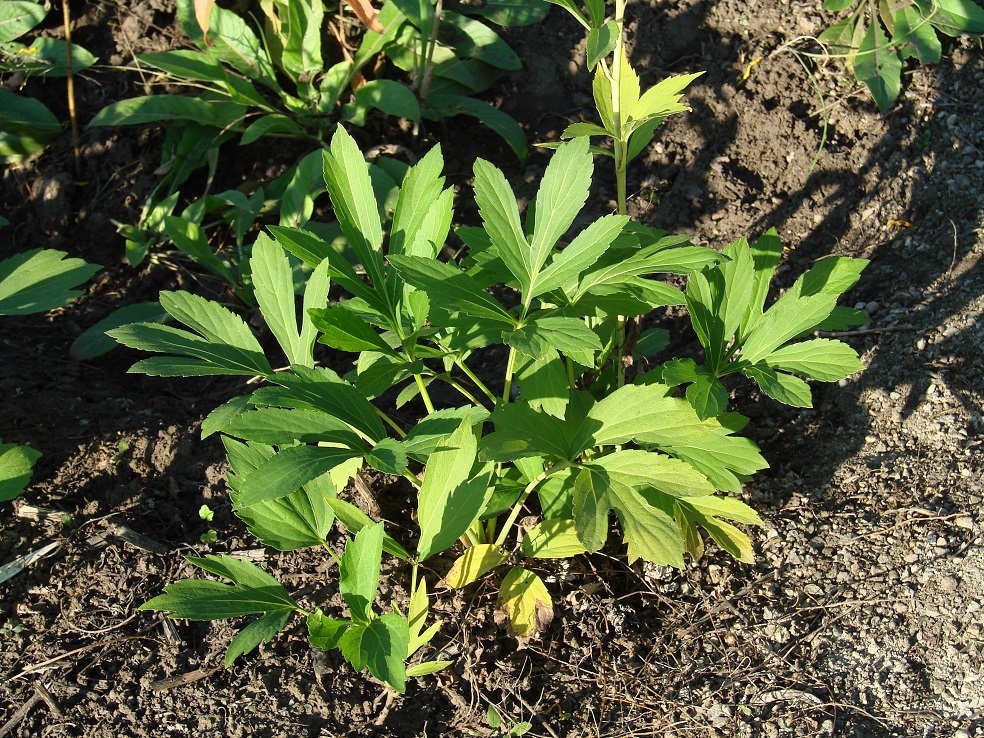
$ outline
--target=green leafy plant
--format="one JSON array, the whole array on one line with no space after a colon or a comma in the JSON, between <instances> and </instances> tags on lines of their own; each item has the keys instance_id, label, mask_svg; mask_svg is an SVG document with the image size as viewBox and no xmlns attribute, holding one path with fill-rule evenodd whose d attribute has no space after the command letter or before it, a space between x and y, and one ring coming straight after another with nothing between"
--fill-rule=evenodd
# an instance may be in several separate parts
<instances>
[{"instance_id":1,"label":"green leafy plant","mask_svg":"<svg viewBox=\"0 0 984 738\"><path fill-rule=\"evenodd\" d=\"M984 10L972 0L903 0L896 2L865 0L825 0L823 5L826 10L847 15L821 33L818 38L827 48L832 56L842 59L849 72L867 87L880 110L885 113L898 97L901 87L901 72L905 61L913 57L923 64L940 62L942 47L938 33L953 37L968 35L980 38L984 33Z\"/></svg>"},{"instance_id":2,"label":"green leafy plant","mask_svg":"<svg viewBox=\"0 0 984 738\"><path fill-rule=\"evenodd\" d=\"M231 10L190 0L179 0L177 14L179 22L197 49L168 51L138 56L136 64L158 70L166 79L196 88L196 95L156 94L119 101L102 109L89 124L89 128L169 122L160 169L165 173L146 204L138 226L117 224L127 239L127 260L138 265L163 233L191 258L236 284L242 284L234 270L241 260L236 254L225 260L215 256L210 248L195 248L194 237L181 232L182 224L166 224L179 200L180 188L195 170L208 166L207 191L218 167L218 147L238 135L241 146L265 137L306 139L318 145L337 123L342 95L363 67L375 58L379 51L364 43L354 59L328 63L322 46L323 4L306 0L272 0L260 4L265 16L261 30ZM205 195L181 219L197 228L207 213L228 211L228 222L236 231L238 247L242 248L242 234L261 212L267 212L292 196L287 190L296 175L295 166L277 180L244 193L236 190ZM420 108L410 90L393 81L381 80L369 84L342 115L363 117L370 107L417 121Z\"/></svg>"},{"instance_id":3,"label":"green leafy plant","mask_svg":"<svg viewBox=\"0 0 984 738\"><path fill-rule=\"evenodd\" d=\"M23 43L20 39L38 26L45 18L50 10L49 4L34 0L0 0L0 77L5 82L0 88L0 163L11 164L27 160L35 156L62 132L61 123L50 109L38 100L18 94L9 88L21 86L29 77L64 77L69 71L69 51L64 40L39 36L29 43ZM95 57L82 47L73 44L71 48L71 66L74 71L80 71L95 63Z\"/></svg>"},{"instance_id":4,"label":"green leafy plant","mask_svg":"<svg viewBox=\"0 0 984 738\"><path fill-rule=\"evenodd\" d=\"M367 165L352 138L340 127L323 159L326 184L346 238L360 258L361 275L326 242L303 230L276 226L256 242L250 263L259 309L292 367L277 373L242 320L224 307L187 293L162 293L161 304L183 328L151 324L124 326L111 334L125 345L162 354L137 363L131 371L167 376L233 374L264 377L268 384L215 410L203 424L203 436L220 432L229 457L233 510L263 542L281 550L320 545L336 560L348 617L300 608L266 574L225 557L190 560L234 585L192 579L173 584L146 605L181 618L210 619L260 614L229 647L227 662L275 634L294 611L304 616L314 645L340 649L346 659L402 693L407 679L442 667L447 662L412 658L438 631L435 623L425 629L427 592L422 567L442 573L445 585L461 588L485 576L499 581L498 616L516 638L531 639L552 617L552 599L535 562L596 551L607 543L614 511L630 562L639 559L680 567L703 552L701 529L737 559L752 560L751 540L731 522L758 524L758 515L735 496L747 476L767 465L752 442L736 435L746 420L721 405L720 378L744 372L780 401L808 402L797 377L831 381L861 368L854 351L836 342L797 341L833 319L850 320L835 305L837 295L854 283L863 261L837 258L820 262L767 309L767 290L782 249L773 232L751 245L739 240L722 255L613 214L592 223L561 245L588 196L594 166L586 138L566 142L553 155L524 223L503 172L482 159L475 162L475 195L484 224L457 230L470 249L462 264L437 260L452 219L451 189L444 187L440 149L433 149L404 177L386 238ZM708 355L703 367L681 360L665 361L619 385L613 361L622 316L640 315L665 305L686 305ZM416 535L393 537L343 495L345 483L364 466L405 479L416 510ZM376 610L376 591L383 552L409 565L411 602L405 613L392 602ZM315 365L314 340L356 357L346 377ZM506 356L499 380L481 379L468 363L477 355L499 349ZM288 252L312 268L297 323ZM662 337L646 333L630 355L639 367ZM663 273L692 275L686 293L653 278ZM340 556L330 541L334 519L350 532ZM326 307L330 280L352 297ZM450 568L436 556L462 545ZM522 513L536 514L538 523L516 527Z\"/></svg>"},{"instance_id":5,"label":"green leafy plant","mask_svg":"<svg viewBox=\"0 0 984 738\"><path fill-rule=\"evenodd\" d=\"M454 4L436 0L389 0L380 16L392 19L387 27L394 29L391 42L386 45L385 52L397 67L411 74L412 86L420 100L424 117L433 120L462 114L478 119L501 136L521 161L525 161L527 154L526 138L518 123L511 116L472 96L486 90L506 72L520 70L520 59L491 27L475 16L483 16L503 26L528 25L542 20L550 7L542 0L523 3Z\"/></svg>"},{"instance_id":6,"label":"green leafy plant","mask_svg":"<svg viewBox=\"0 0 984 738\"><path fill-rule=\"evenodd\" d=\"M669 115L689 110L680 100L682 91L702 73L671 76L643 93L638 75L628 62L623 39L625 0L616 0L613 17L607 17L604 0L585 0L583 13L576 0L545 0L566 9L587 31L587 66L594 71L592 90L601 125L585 122L570 124L561 135L563 139L599 136L611 140L612 149L594 148L594 152L614 159L619 214L626 214L626 175L628 164L646 149L652 141L656 130ZM540 144L550 147L554 144Z\"/></svg>"},{"instance_id":7,"label":"green leafy plant","mask_svg":"<svg viewBox=\"0 0 984 738\"><path fill-rule=\"evenodd\" d=\"M249 278L239 272L248 253L242 238L259 217L279 212L281 225L304 226L310 215L310 204L323 190L317 183L320 152L304 158L272 182L250 183L238 189L213 194L209 191L218 163L218 146L238 136L240 146L265 138L295 138L321 146L340 121L363 126L371 109L412 121L465 114L477 117L503 136L519 157L526 157L526 141L519 124L505 113L468 95L486 90L503 72L518 68L519 59L490 27L466 16L448 12L435 14L430 3L390 0L377 16L367 2L350 2L367 27L353 53L345 50L345 58L329 60L329 46L321 41L326 19L322 3L309 0L270 0L259 4L264 16L261 29L233 11L196 0L178 0L178 19L196 48L141 55L136 64L157 70L164 78L194 88L197 95L153 94L113 103L98 113L88 126L95 127L170 122L160 165L164 175L145 206L138 225L117 224L126 239L128 261L137 265L162 235L195 261L242 289ZM180 199L180 189L193 171L208 166L207 192L177 216L173 213ZM413 75L412 86L383 76L366 81L362 73L384 53ZM204 237L210 221L225 222L233 230L236 246L225 256L216 256ZM424 45L414 22L438 33ZM344 43L345 25L339 16L337 33ZM530 5L547 8L538 0Z\"/></svg>"},{"instance_id":8,"label":"green leafy plant","mask_svg":"<svg viewBox=\"0 0 984 738\"><path fill-rule=\"evenodd\" d=\"M0 316L16 316L48 311L63 306L81 294L75 287L89 279L100 267L75 258L66 258L67 254L61 251L36 249L0 261ZM41 454L32 448L13 444L4 444L0 440L0 502L11 500L22 493L30 480L34 465ZM0 218L0 226L9 224L5 219Z\"/></svg>"}]
</instances>

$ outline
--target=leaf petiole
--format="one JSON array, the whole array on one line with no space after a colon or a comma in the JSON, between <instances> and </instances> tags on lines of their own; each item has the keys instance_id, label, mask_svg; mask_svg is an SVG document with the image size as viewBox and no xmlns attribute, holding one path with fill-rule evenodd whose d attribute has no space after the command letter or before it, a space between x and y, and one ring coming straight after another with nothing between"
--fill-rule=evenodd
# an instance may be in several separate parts
<instances>
[{"instance_id":1,"label":"leaf petiole","mask_svg":"<svg viewBox=\"0 0 984 738\"><path fill-rule=\"evenodd\" d=\"M516 350L514 347L510 347L507 361L502 399L502 403L508 403L511 397L512 381L515 368Z\"/></svg>"},{"instance_id":2,"label":"leaf petiole","mask_svg":"<svg viewBox=\"0 0 984 738\"><path fill-rule=\"evenodd\" d=\"M455 357L454 362L462 371L488 399L489 399L494 403L498 400L495 396L467 365L464 360L457 357ZM480 403L474 403L477 405Z\"/></svg>"},{"instance_id":3,"label":"leaf petiole","mask_svg":"<svg viewBox=\"0 0 984 738\"><path fill-rule=\"evenodd\" d=\"M555 473L572 465L567 461L560 461L554 466L536 476L525 488L513 506L495 541L495 545L500 547L504 545L509 532L518 517L528 498L539 484Z\"/></svg>"},{"instance_id":4,"label":"leaf petiole","mask_svg":"<svg viewBox=\"0 0 984 738\"><path fill-rule=\"evenodd\" d=\"M406 437L406 432L391 418L383 411L381 409L374 407L375 410L378 416L398 434L401 439Z\"/></svg>"},{"instance_id":5,"label":"leaf petiole","mask_svg":"<svg viewBox=\"0 0 984 738\"><path fill-rule=\"evenodd\" d=\"M417 385L426 408L429 413L435 412L435 408L427 390L426 384L423 381L421 375L415 373L414 378Z\"/></svg>"}]
</instances>

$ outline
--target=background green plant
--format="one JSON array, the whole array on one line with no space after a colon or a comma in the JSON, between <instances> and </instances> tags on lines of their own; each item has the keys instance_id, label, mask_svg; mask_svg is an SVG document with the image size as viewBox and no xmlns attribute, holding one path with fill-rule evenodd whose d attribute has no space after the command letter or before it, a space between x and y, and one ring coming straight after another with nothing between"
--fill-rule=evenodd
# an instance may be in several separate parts
<instances>
[{"instance_id":1,"label":"background green plant","mask_svg":"<svg viewBox=\"0 0 984 738\"><path fill-rule=\"evenodd\" d=\"M652 141L656 130L669 115L690 110L680 102L682 90L703 73L671 76L643 93L639 77L629 63L623 41L625 0L616 0L612 17L607 16L604 0L585 0L583 13L576 0L545 0L566 9L588 32L586 48L588 71L594 71L592 90L601 126L588 122L573 123L562 134L562 139L598 136L611 140L612 149L594 148L593 152L613 158L614 162L619 213L626 215L626 168Z\"/></svg>"},{"instance_id":2,"label":"background green plant","mask_svg":"<svg viewBox=\"0 0 984 738\"><path fill-rule=\"evenodd\" d=\"M373 109L418 123L422 116L433 120L460 114L473 115L501 135L520 158L526 158L526 138L515 119L471 95L485 90L505 72L519 68L519 59L489 26L465 15L435 11L430 2L389 0L378 15L379 32L366 29L353 53L333 59L339 52L321 41L328 21L321 3L308 0L271 0L259 4L262 23L217 6L211 8L207 35L197 17L195 0L178 0L178 21L197 48L140 55L136 64L155 69L167 80L192 87L196 95L153 94L112 103L97 114L88 126L97 127L170 122L160 168L165 174L145 205L138 225L119 224L131 264L138 264L162 236L194 260L242 290L249 280L238 272L245 263L243 237L259 217L279 213L281 224L305 225L304 206L322 190L316 180L317 168L307 165L319 157L304 157L275 180L213 194L210 187L216 172L219 146L238 137L240 146L268 137L306 140L320 146L339 121L365 126L367 114ZM223 257L215 256L195 228L205 228L223 221L232 229L236 246ZM411 85L383 77L365 81L362 73L386 54L413 76ZM206 193L176 217L182 186L194 171L207 166ZM497 21L529 22L543 16L531 9L548 7L537 0L525 13L497 14ZM342 15L336 21L343 35Z\"/></svg>"},{"instance_id":3,"label":"background green plant","mask_svg":"<svg viewBox=\"0 0 984 738\"><path fill-rule=\"evenodd\" d=\"M832 55L842 59L849 72L867 87L880 110L885 113L898 97L901 87L901 73L905 59L914 58L923 63L936 63L941 59L942 46L937 33L953 37L967 35L979 38L984 34L984 10L972 0L902 0L895 2L882 0L825 0L822 7L831 12L847 12L846 16L822 32L818 37Z\"/></svg>"},{"instance_id":4,"label":"background green plant","mask_svg":"<svg viewBox=\"0 0 984 738\"><path fill-rule=\"evenodd\" d=\"M89 279L100 267L76 258L67 258L67 253L49 249L35 249L0 261L0 316L18 316L47 311L63 306L81 294L75 287ZM30 480L34 464L42 454L29 447L3 443L0 439L0 502L7 501L21 494ZM10 225L5 219L0 218L0 227Z\"/></svg>"},{"instance_id":5,"label":"background green plant","mask_svg":"<svg viewBox=\"0 0 984 738\"><path fill-rule=\"evenodd\" d=\"M65 77L68 73L68 52L66 42L60 39L37 36L28 44L20 40L43 22L50 10L49 5L33 0L0 0L0 79L5 83L0 89L0 163L11 164L28 160L38 154L62 132L62 124L48 107L38 100L13 92L9 87L19 87L30 77ZM71 67L76 72L83 70L95 63L95 57L83 47L73 44L71 50Z\"/></svg>"}]
</instances>

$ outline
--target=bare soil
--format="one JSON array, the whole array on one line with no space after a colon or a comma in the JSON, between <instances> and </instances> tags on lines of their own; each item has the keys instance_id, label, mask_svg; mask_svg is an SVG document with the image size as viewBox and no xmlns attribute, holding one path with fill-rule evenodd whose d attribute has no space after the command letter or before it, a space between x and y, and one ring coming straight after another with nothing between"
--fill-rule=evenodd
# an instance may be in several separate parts
<instances>
[{"instance_id":1,"label":"bare soil","mask_svg":"<svg viewBox=\"0 0 984 738\"><path fill-rule=\"evenodd\" d=\"M836 253L872 260L849 300L872 314L871 324L844 336L861 354L867 370L840 385L816 387L813 410L790 410L739 386L735 402L772 467L747 485L745 495L768 523L752 533L758 563L741 565L715 549L682 572L644 565L626 566L616 547L545 571L557 615L544 635L523 650L493 623L494 586L440 594L435 605L445 622L436 643L455 665L414 683L389 706L380 685L308 645L299 623L229 669L219 668L233 625L166 621L136 607L190 571L181 554L253 550L257 545L229 509L221 446L198 438L201 418L243 386L232 380L165 380L125 374L136 355L119 350L92 363L71 362L67 350L77 334L122 304L155 298L160 289L187 289L222 299L225 289L167 254L131 269L112 221L135 222L159 164L161 130L84 131L78 171L67 134L33 163L3 172L0 210L14 225L0 232L0 256L39 246L57 247L106 266L79 301L53 314L0 322L0 434L43 451L33 485L0 521L0 563L55 543L48 555L0 586L0 705L3 736L228 736L232 737L490 735L483 718L490 702L511 722L531 720L535 736L984 736L984 540L981 526L984 309L984 56L967 41L946 41L941 64L906 68L900 102L883 117L836 63L797 58L783 44L818 33L830 19L813 0L677 2L640 1L629 4L631 57L648 85L671 73L706 71L686 95L693 112L672 118L629 175L635 217L717 247L776 226L788 249L780 289L820 258ZM493 100L523 123L531 141L548 140L592 110L581 29L555 9L541 26L506 33L526 68L495 88ZM110 63L179 44L169 1L101 0L76 9L75 39ZM496 162L529 195L548 158L534 152L525 169L485 130L458 120L431 126L417 153L441 140L464 222L475 215L467 179L476 154ZM326 562L315 553L254 552L290 589L320 605L338 598ZM137 78L95 68L79 80L79 115L83 123L108 102L139 93ZM239 153L230 145L239 178L285 166L261 146ZM64 86L50 81L28 88L65 119ZM599 162L593 214L611 212L614 186ZM667 315L675 352L695 354L697 346L676 315ZM203 503L215 510L216 543L201 544ZM365 133L408 143L400 130L379 128Z\"/></svg>"}]
</instances>

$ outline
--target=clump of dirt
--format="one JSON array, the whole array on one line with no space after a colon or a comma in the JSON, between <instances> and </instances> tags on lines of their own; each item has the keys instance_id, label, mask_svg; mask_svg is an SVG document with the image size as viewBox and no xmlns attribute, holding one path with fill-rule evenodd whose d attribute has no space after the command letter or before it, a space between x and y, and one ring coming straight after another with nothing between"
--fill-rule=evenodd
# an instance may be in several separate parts
<instances>
[{"instance_id":1,"label":"clump of dirt","mask_svg":"<svg viewBox=\"0 0 984 738\"><path fill-rule=\"evenodd\" d=\"M939 66L907 69L901 101L884 117L834 62L802 65L783 44L817 32L832 19L802 0L646 2L630 3L630 54L648 85L672 73L706 71L686 95L693 112L671 118L630 172L631 210L640 220L717 246L776 227L788 248L777 291L819 259L834 253L872 260L849 300L872 315L870 324L842 335L860 352L867 370L838 386L817 386L813 410L791 410L739 387L738 403L772 467L745 486L745 497L768 523L752 533L759 561L746 566L714 550L682 572L641 564L627 567L617 548L543 569L557 612L546 634L523 649L494 626L492 585L438 595L434 608L445 622L435 643L453 667L411 683L406 696L389 703L381 686L307 644L300 621L230 669L218 668L237 623L175 623L135 608L190 571L181 554L239 552L265 564L304 604L341 608L330 563L316 552L262 552L230 511L220 443L198 438L202 417L244 386L235 380L165 380L125 374L136 355L121 350L91 363L71 363L67 349L77 334L120 304L154 298L161 289L186 289L218 297L225 289L167 258L128 268L112 220L134 222L153 183L162 139L159 130L85 132L78 176L66 136L35 162L4 171L0 199L13 227L0 232L3 255L39 245L57 246L106 267L81 300L49 315L1 321L0 435L43 451L34 484L3 520L0 559L5 562L54 542L54 550L0 587L0 667L5 675L0 700L15 736L401 736L482 734L489 702L512 722L531 719L537 736L728 735L984 736L982 486L984 171L984 59L968 42L948 42ZM506 33L527 67L496 89L497 102L524 124L533 142L557 137L568 123L593 115L582 30L556 9L542 26ZM75 30L76 40L113 63L175 44L170 2L88 4ZM526 197L545 166L547 153L534 153L523 171L491 134L454 119L429 131L446 149L452 178L464 186L475 155L499 162ZM127 77L97 68L80 81L82 121L108 102L134 94ZM615 184L599 160L592 211L610 212ZM202 504L214 509L218 542L203 544ZM474 215L466 185L459 194L463 220ZM696 351L692 338L674 335L674 348Z\"/></svg>"}]
</instances>

